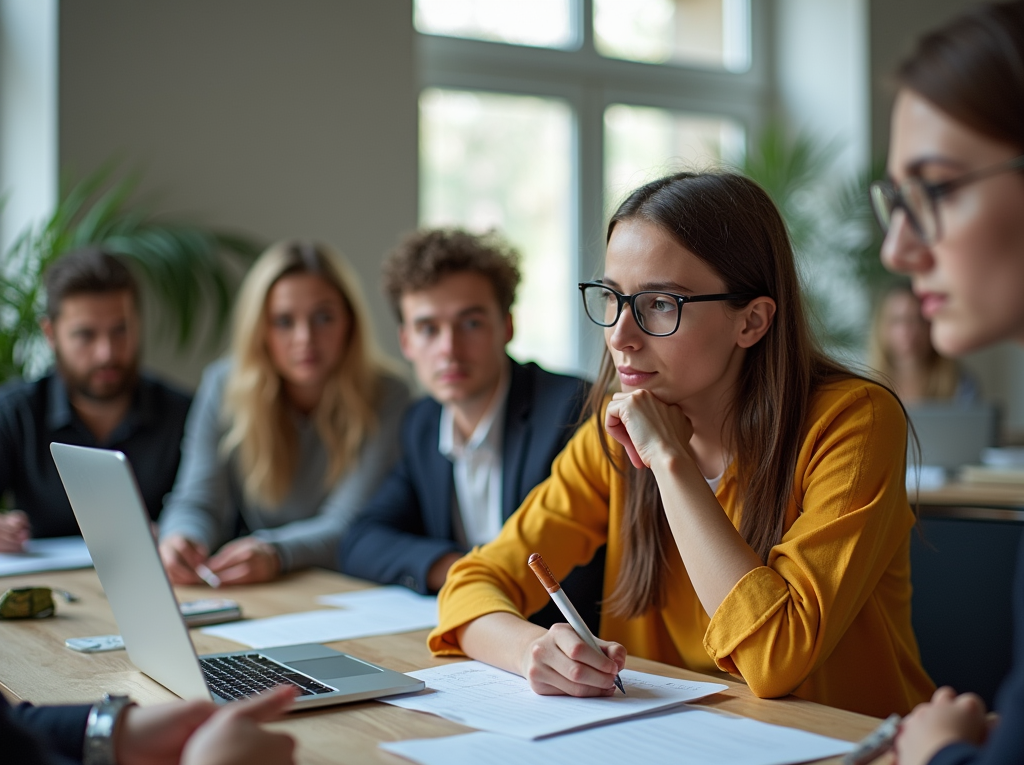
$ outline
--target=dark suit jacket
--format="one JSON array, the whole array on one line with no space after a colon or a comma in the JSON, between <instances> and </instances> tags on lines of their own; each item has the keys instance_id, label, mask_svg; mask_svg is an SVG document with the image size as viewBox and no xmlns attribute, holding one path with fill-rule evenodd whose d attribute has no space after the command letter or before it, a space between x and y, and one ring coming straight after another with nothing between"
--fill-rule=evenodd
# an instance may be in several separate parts
<instances>
[{"instance_id":1,"label":"dark suit jacket","mask_svg":"<svg viewBox=\"0 0 1024 765\"><path fill-rule=\"evenodd\" d=\"M448 552L467 552L455 540L453 529L454 476L452 463L438 451L441 405L428 397L414 404L406 415L402 430L402 457L362 513L343 536L339 550L339 567L347 574L386 584L401 584L425 595L427 574L433 563ZM517 509L530 491L549 476L551 463L574 432L588 386L578 378L550 373L533 364L520 365L512 360L510 385L506 407L503 449L502 513L505 520ZM589 565L575 569L562 586L595 633L603 584L604 552L603 547ZM564 621L552 604L533 619L538 623Z\"/></svg>"},{"instance_id":2,"label":"dark suit jacket","mask_svg":"<svg viewBox=\"0 0 1024 765\"><path fill-rule=\"evenodd\" d=\"M83 744L87 718L91 709L90 705L72 706L49 706L37 707L24 703L12 708L0 694L0 760L7 765L69 765L82 762Z\"/></svg>"},{"instance_id":3,"label":"dark suit jacket","mask_svg":"<svg viewBox=\"0 0 1024 765\"><path fill-rule=\"evenodd\" d=\"M1013 765L1024 761L1024 538L1022 538L1018 556L1013 593L1014 634L1012 668L1010 674L1003 683L996 699L995 707L1000 716L999 724L984 746L978 747L966 743L952 744L939 751L931 761L929 765Z\"/></svg>"}]
</instances>

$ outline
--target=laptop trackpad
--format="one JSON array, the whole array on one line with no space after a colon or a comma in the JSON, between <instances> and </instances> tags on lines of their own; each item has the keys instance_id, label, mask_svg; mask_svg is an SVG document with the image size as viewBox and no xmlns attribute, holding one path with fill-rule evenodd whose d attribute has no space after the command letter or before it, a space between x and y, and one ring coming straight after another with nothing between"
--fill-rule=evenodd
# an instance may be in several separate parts
<instances>
[{"instance_id":1,"label":"laptop trackpad","mask_svg":"<svg viewBox=\"0 0 1024 765\"><path fill-rule=\"evenodd\" d=\"M383 671L380 669L342 655L331 657L284 662L290 667L305 674L320 680L325 680L371 674Z\"/></svg>"}]
</instances>

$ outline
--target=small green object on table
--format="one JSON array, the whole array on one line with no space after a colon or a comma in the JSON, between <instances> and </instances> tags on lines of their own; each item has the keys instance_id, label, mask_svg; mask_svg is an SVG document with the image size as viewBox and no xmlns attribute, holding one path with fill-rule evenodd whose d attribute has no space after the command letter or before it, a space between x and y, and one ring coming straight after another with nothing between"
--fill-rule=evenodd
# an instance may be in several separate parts
<instances>
[{"instance_id":1,"label":"small green object on table","mask_svg":"<svg viewBox=\"0 0 1024 765\"><path fill-rule=\"evenodd\" d=\"M9 589L0 596L0 619L46 618L55 614L55 606L50 588L42 587L21 587Z\"/></svg>"}]
</instances>

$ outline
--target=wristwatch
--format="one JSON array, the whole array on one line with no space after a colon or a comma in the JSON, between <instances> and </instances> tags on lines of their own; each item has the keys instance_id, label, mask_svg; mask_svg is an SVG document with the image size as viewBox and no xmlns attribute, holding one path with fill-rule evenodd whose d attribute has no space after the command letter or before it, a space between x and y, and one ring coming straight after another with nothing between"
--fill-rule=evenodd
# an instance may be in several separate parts
<instances>
[{"instance_id":1,"label":"wristwatch","mask_svg":"<svg viewBox=\"0 0 1024 765\"><path fill-rule=\"evenodd\" d=\"M83 765L116 765L116 755L114 749L115 733L122 714L126 708L135 704L128 696L105 694L102 701L93 706L88 716L83 749Z\"/></svg>"}]
</instances>

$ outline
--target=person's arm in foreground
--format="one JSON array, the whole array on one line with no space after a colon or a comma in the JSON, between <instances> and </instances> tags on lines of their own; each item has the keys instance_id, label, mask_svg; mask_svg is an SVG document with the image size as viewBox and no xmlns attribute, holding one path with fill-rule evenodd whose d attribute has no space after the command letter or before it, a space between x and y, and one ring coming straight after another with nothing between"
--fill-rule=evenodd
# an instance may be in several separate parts
<instances>
[{"instance_id":1,"label":"person's arm in foreground","mask_svg":"<svg viewBox=\"0 0 1024 765\"><path fill-rule=\"evenodd\" d=\"M261 724L279 719L290 707L294 698L294 688L282 686L248 700L219 707L211 701L180 701L147 707L131 706L124 709L115 729L113 748L117 765L266 765L288 765L293 762L294 742L289 735L267 731ZM80 761L89 707L52 707L23 704L16 707L0 709L8 725L16 726L9 734L21 731L34 739L33 765L42 757L45 763L70 763ZM29 751L15 747L15 753ZM17 759L12 765L22 765Z\"/></svg>"},{"instance_id":2,"label":"person's arm in foreground","mask_svg":"<svg viewBox=\"0 0 1024 765\"><path fill-rule=\"evenodd\" d=\"M1019 762L1024 748L1024 538L1019 549L1013 594L1014 624L1014 654L1011 675L1003 682L996 700L999 717L994 727L986 720L984 703L974 694L955 695L951 688L939 688L929 703L919 705L902 723L896 742L899 765L1006 765Z\"/></svg>"}]
</instances>

